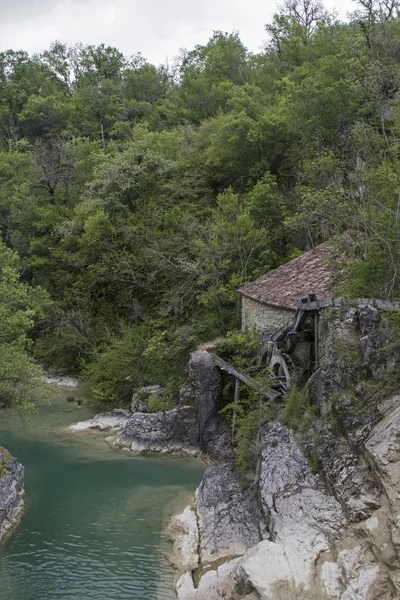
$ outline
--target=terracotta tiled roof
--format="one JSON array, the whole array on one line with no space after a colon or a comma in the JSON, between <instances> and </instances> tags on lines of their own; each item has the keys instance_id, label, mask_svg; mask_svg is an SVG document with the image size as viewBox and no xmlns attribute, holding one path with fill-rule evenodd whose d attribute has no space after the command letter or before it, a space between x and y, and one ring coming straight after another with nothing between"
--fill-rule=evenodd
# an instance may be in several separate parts
<instances>
[{"instance_id":1,"label":"terracotta tiled roof","mask_svg":"<svg viewBox=\"0 0 400 600\"><path fill-rule=\"evenodd\" d=\"M240 288L240 293L262 303L282 308L295 309L297 301L309 293L313 293L322 299L331 297L331 291L333 275L333 263L337 260L341 260L336 247L330 243L324 243L305 253L254 281Z\"/></svg>"}]
</instances>

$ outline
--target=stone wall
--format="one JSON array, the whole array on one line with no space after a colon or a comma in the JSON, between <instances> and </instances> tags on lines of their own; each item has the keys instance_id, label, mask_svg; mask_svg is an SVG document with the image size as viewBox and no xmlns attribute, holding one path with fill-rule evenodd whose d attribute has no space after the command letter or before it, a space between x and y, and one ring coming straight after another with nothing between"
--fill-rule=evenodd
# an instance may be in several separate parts
<instances>
[{"instance_id":1,"label":"stone wall","mask_svg":"<svg viewBox=\"0 0 400 600\"><path fill-rule=\"evenodd\" d=\"M242 329L247 330L251 330L255 328L258 332L263 332L267 331L272 332L278 329L289 321L294 316L294 311L287 309L282 309L263 304L246 296L242 295Z\"/></svg>"}]
</instances>

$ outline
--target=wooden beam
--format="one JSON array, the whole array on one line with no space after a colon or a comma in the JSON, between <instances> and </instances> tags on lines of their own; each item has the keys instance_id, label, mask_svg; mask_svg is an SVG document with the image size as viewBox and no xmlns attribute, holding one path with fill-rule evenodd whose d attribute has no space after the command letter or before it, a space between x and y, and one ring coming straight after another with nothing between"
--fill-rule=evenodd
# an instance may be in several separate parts
<instances>
[{"instance_id":1,"label":"wooden beam","mask_svg":"<svg viewBox=\"0 0 400 600\"><path fill-rule=\"evenodd\" d=\"M236 418L236 406L239 401L240 395L240 383L239 379L235 379L234 401L234 405L232 415L232 444L234 441L235 428Z\"/></svg>"},{"instance_id":2,"label":"wooden beam","mask_svg":"<svg viewBox=\"0 0 400 600\"><path fill-rule=\"evenodd\" d=\"M258 384L254 379L243 373L231 365L215 354L210 353L210 357L211 356L215 365L223 371L234 377L252 389L261 392ZM273 390L262 392L261 393L263 396L269 399L275 399L281 395Z\"/></svg>"}]
</instances>

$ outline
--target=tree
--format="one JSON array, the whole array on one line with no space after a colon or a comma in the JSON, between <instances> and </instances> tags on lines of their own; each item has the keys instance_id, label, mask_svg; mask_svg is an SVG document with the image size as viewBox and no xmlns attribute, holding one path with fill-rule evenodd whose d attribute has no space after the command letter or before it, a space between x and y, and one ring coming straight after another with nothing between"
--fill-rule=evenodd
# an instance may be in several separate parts
<instances>
[{"instance_id":1,"label":"tree","mask_svg":"<svg viewBox=\"0 0 400 600\"><path fill-rule=\"evenodd\" d=\"M2 325L0 335L0 403L6 406L14 406L25 416L34 408L34 404L40 391L41 399L46 396L46 391L43 381L43 370L31 361L28 353L31 343L28 338L28 334L37 319L43 317L50 304L50 299L46 292L40 288L33 288L21 282L19 275L19 260L17 255L0 242L0 317Z\"/></svg>"},{"instance_id":2,"label":"tree","mask_svg":"<svg viewBox=\"0 0 400 600\"><path fill-rule=\"evenodd\" d=\"M272 23L266 24L265 28L270 37L270 41L267 48L275 53L280 62L284 65L292 67L298 67L306 60L307 54L307 48L311 38L320 27L330 22L331 16L318 0L285 0L284 5L280 7L280 11L273 16Z\"/></svg>"},{"instance_id":3,"label":"tree","mask_svg":"<svg viewBox=\"0 0 400 600\"><path fill-rule=\"evenodd\" d=\"M316 30L319 25L329 22L330 15L319 0L285 0L283 9L283 13L293 18L304 28L307 40Z\"/></svg>"}]
</instances>

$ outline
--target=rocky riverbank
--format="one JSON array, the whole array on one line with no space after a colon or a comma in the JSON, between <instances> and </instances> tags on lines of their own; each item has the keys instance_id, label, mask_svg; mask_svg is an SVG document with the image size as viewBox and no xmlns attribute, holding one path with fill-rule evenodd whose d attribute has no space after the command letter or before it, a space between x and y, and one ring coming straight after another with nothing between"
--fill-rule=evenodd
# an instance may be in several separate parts
<instances>
[{"instance_id":1,"label":"rocky riverbank","mask_svg":"<svg viewBox=\"0 0 400 600\"><path fill-rule=\"evenodd\" d=\"M313 403L320 407L322 416L315 419L307 433L301 435L284 426L279 418L262 426L259 477L245 490L231 461L224 461L208 469L196 494L195 503L172 521L171 530L174 541L173 560L178 572L176 587L179 600L392 600L400 598L400 406L399 383L400 350L397 327L390 314L367 306L324 314L322 321L319 368L308 382Z\"/></svg>"},{"instance_id":2,"label":"rocky riverbank","mask_svg":"<svg viewBox=\"0 0 400 600\"><path fill-rule=\"evenodd\" d=\"M194 503L173 519L170 530L174 543L172 558L177 570L176 592L180 600L393 600L400 597L400 365L399 318L370 306L325 311L321 319L318 367L307 384L312 403L320 412L301 434L282 424L283 404L277 407L277 418L263 425L260 432L261 447L257 476L247 488L235 470L229 432L218 416L221 376L208 352L203 350L194 353L189 364L190 381L181 392L181 406L163 413L148 413L149 394L160 394L154 387L143 390L133 398L132 413L121 411L99 415L88 424L74 427L112 428L115 432L114 443L134 451L204 453L218 463L208 469L196 494Z\"/></svg>"},{"instance_id":3,"label":"rocky riverbank","mask_svg":"<svg viewBox=\"0 0 400 600\"><path fill-rule=\"evenodd\" d=\"M0 447L0 541L6 537L18 523L22 515L24 503L23 499L24 493L24 467L14 458L10 454L6 449Z\"/></svg>"},{"instance_id":4,"label":"rocky riverbank","mask_svg":"<svg viewBox=\"0 0 400 600\"><path fill-rule=\"evenodd\" d=\"M77 432L92 428L112 433L107 439L109 443L139 454L148 452L175 453L186 455L205 455L209 458L221 459L231 456L229 429L220 421L218 412L221 384L221 376L208 351L201 350L194 353L189 363L190 381L181 388L178 407L162 412L149 412L149 402L155 397L159 397L163 390L158 386L149 386L140 390L133 395L131 411L117 409L113 411L96 415L93 419L73 425L70 429Z\"/></svg>"}]
</instances>

